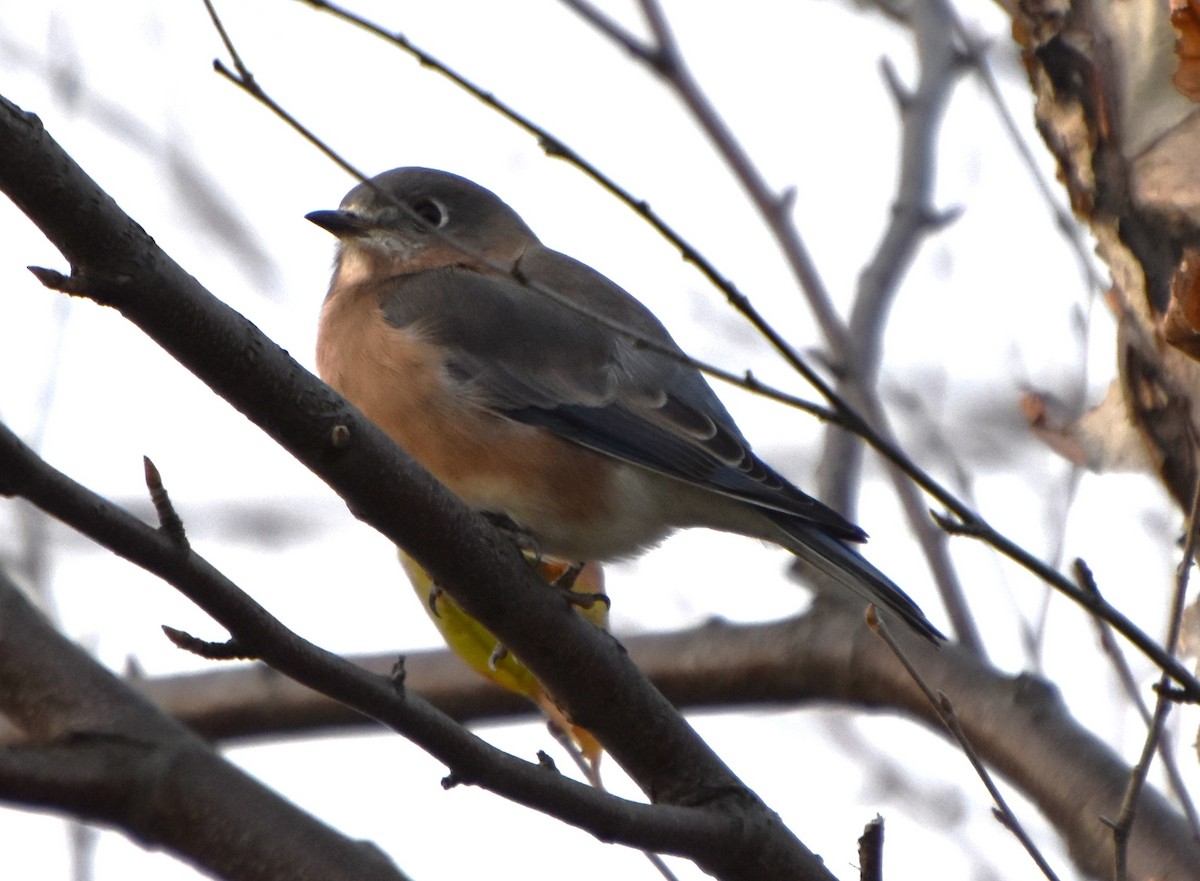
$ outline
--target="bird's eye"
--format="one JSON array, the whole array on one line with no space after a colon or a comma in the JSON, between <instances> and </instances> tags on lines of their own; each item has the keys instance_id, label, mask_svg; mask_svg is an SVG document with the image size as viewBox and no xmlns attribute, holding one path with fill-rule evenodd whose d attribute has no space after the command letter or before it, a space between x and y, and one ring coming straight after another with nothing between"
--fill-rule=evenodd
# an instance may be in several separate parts
<instances>
[{"instance_id":1,"label":"bird's eye","mask_svg":"<svg viewBox=\"0 0 1200 881\"><path fill-rule=\"evenodd\" d=\"M410 207L415 214L435 229L444 225L448 218L447 213L440 204L429 198L424 198L412 203Z\"/></svg>"}]
</instances>

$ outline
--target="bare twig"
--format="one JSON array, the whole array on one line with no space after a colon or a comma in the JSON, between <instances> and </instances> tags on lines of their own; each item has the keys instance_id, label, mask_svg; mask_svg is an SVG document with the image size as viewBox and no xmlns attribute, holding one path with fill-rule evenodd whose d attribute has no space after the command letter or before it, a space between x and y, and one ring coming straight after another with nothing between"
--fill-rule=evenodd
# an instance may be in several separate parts
<instances>
[{"instance_id":1,"label":"bare twig","mask_svg":"<svg viewBox=\"0 0 1200 881\"><path fill-rule=\"evenodd\" d=\"M901 121L899 173L890 220L870 262L861 272L848 324L849 339L854 347L854 380L872 387L877 386L886 320L902 280L925 237L945 221L933 205L936 177L937 136L945 110L963 67L961 56L946 25L945 4L939 0L920 0L912 5L909 23L915 38L918 73L916 87L906 91L888 61L881 63L895 100ZM843 512L852 512L861 464L861 442L840 432L827 433L821 498ZM830 476L849 470L846 480ZM845 380L839 381L839 391L847 392Z\"/></svg>"},{"instance_id":2,"label":"bare twig","mask_svg":"<svg viewBox=\"0 0 1200 881\"><path fill-rule=\"evenodd\" d=\"M358 180L366 180L366 175L348 162L339 154L329 149L325 143L278 104L260 87L254 76L244 64L214 7L211 0L204 0L205 7L214 26L217 30L234 64L236 73L230 70L218 60L214 60L213 65L215 71L241 87L287 122L289 126L322 152L333 162Z\"/></svg>"},{"instance_id":3,"label":"bare twig","mask_svg":"<svg viewBox=\"0 0 1200 881\"><path fill-rule=\"evenodd\" d=\"M987 44L970 32L952 4L947 4L947 14L961 45L965 61L969 64L982 84L1007 136L1054 220L1054 224L1067 241L1076 258L1087 289L1093 293L1103 290L1106 283L1096 270L1093 258L1085 241L1080 225L1066 208L1062 206L1060 199L1039 167L1032 150L1022 135L1002 95L987 54ZM1010 12L1008 0L1003 4Z\"/></svg>"},{"instance_id":4,"label":"bare twig","mask_svg":"<svg viewBox=\"0 0 1200 881\"><path fill-rule=\"evenodd\" d=\"M1126 881L1128 841L1136 814L1138 801L1170 710L1174 702L1169 693L1171 684L1165 674L1160 679L1155 708L1139 760L1134 766L1118 818L1112 822L1114 847L1114 876L1117 881ZM1168 620L1166 644L1169 650L1174 651L1179 641L1189 577L1200 536L1200 482L1197 482L1187 523L1186 543L1176 574L1175 585Z\"/></svg>"},{"instance_id":5,"label":"bare twig","mask_svg":"<svg viewBox=\"0 0 1200 881\"><path fill-rule=\"evenodd\" d=\"M884 881L882 862L884 837L884 823L882 817L878 816L868 823L858 841L859 845L859 875L860 881Z\"/></svg>"},{"instance_id":6,"label":"bare twig","mask_svg":"<svg viewBox=\"0 0 1200 881\"><path fill-rule=\"evenodd\" d=\"M995 803L997 817L1001 823L1015 835L1044 876L1051 881L1057 881L1057 876L1011 810L963 729L951 702L945 694L934 692L896 641L883 621L878 618L872 606L869 612L871 625L886 643L926 697L951 736L959 745Z\"/></svg>"},{"instance_id":7,"label":"bare twig","mask_svg":"<svg viewBox=\"0 0 1200 881\"><path fill-rule=\"evenodd\" d=\"M653 69L671 85L720 153L767 222L804 294L827 342L838 373L852 369L848 362L854 351L843 323L834 308L832 298L817 269L815 262L791 220L791 195L774 193L738 140L709 102L688 68L658 0L640 0L641 9L650 27L655 43L650 53ZM790 348L775 331L763 323L755 328L764 332L776 347Z\"/></svg>"},{"instance_id":8,"label":"bare twig","mask_svg":"<svg viewBox=\"0 0 1200 881\"><path fill-rule=\"evenodd\" d=\"M854 371L839 375L838 392L854 402L862 389L876 390L887 318L902 279L926 236L945 223L949 215L934 208L936 141L942 117L963 67L962 57L947 26L948 4L941 0L919 0L910 7L909 24L915 37L919 70L915 88L905 91L888 63L882 66L896 101L901 119L901 149L899 175L890 222L871 260L861 274L848 324L848 342L853 348ZM893 472L893 483L910 525L918 539L959 642L981 657L986 657L984 645L950 555L945 534L936 529L925 514L925 505L912 481ZM862 459L862 441L857 436L832 427L826 429L818 496L853 519L859 488Z\"/></svg>"},{"instance_id":9,"label":"bare twig","mask_svg":"<svg viewBox=\"0 0 1200 881\"><path fill-rule=\"evenodd\" d=\"M632 56L639 61L651 65L657 63L653 49L622 27L613 19L601 10L585 0L562 0L563 5L569 8L615 43L622 47Z\"/></svg>"},{"instance_id":10,"label":"bare twig","mask_svg":"<svg viewBox=\"0 0 1200 881\"><path fill-rule=\"evenodd\" d=\"M1200 681L1178 661L1171 652L1165 649L1098 593L1084 589L997 531L976 515L970 514L963 519L956 510L954 518L934 513L935 520L951 534L966 536L983 540L1097 617L1110 625L1127 639L1178 683L1181 679L1175 675L1181 673L1186 681L1179 699L1195 702L1200 701Z\"/></svg>"},{"instance_id":11,"label":"bare twig","mask_svg":"<svg viewBox=\"0 0 1200 881\"><path fill-rule=\"evenodd\" d=\"M1123 650L1113 635L1112 628L1103 621L1093 618L1102 649L1111 662L1127 698L1139 713L1148 729L1153 725L1153 718ZM1171 792L1179 803L1191 829L1193 839L1200 841L1200 819L1165 730L1158 737L1158 756L1163 765ZM1099 593L1099 588L1090 569L1082 559L1076 559L1074 566L1077 580L1084 589Z\"/></svg>"}]
</instances>

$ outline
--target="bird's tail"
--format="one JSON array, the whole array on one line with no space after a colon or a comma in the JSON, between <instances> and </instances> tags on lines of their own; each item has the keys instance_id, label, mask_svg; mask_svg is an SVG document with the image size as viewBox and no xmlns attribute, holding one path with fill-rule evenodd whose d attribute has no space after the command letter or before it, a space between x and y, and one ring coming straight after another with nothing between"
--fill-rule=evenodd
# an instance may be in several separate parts
<instances>
[{"instance_id":1,"label":"bird's tail","mask_svg":"<svg viewBox=\"0 0 1200 881\"><path fill-rule=\"evenodd\" d=\"M902 619L918 633L935 643L945 640L945 636L931 624L916 603L890 579L850 546L809 524L798 522L791 518L771 517L772 521L785 537L779 543L835 582L851 590L867 601L882 607Z\"/></svg>"}]
</instances>

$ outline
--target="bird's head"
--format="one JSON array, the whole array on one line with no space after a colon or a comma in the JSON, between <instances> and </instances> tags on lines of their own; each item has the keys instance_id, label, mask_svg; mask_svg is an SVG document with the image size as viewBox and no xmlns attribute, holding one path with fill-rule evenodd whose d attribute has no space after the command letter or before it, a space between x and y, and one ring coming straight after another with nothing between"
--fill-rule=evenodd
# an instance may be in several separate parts
<instances>
[{"instance_id":1,"label":"bird's head","mask_svg":"<svg viewBox=\"0 0 1200 881\"><path fill-rule=\"evenodd\" d=\"M510 268L530 244L538 242L536 236L511 208L490 191L460 176L427 168L409 167L390 170L359 184L346 195L338 209L313 211L306 218L339 238L338 272L344 282L353 282L359 274L394 276L450 266L484 269L489 261Z\"/></svg>"}]
</instances>

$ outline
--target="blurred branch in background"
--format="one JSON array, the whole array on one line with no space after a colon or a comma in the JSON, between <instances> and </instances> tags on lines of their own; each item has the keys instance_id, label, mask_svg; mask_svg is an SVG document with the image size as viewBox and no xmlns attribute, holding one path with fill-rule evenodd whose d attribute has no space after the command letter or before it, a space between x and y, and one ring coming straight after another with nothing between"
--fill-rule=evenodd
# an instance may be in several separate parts
<instances>
[{"instance_id":1,"label":"blurred branch in background","mask_svg":"<svg viewBox=\"0 0 1200 881\"><path fill-rule=\"evenodd\" d=\"M92 88L85 61L81 57L71 29L61 16L51 18L51 31L47 37L48 51L39 52L13 39L0 30L0 50L12 68L41 72L53 95L62 106L91 120L98 130L133 149L156 169L156 178L186 220L190 232L211 242L232 261L259 295L271 297L279 290L280 269L258 233L235 208L236 202L189 146L170 133L160 132L125 106Z\"/></svg>"}]
</instances>

